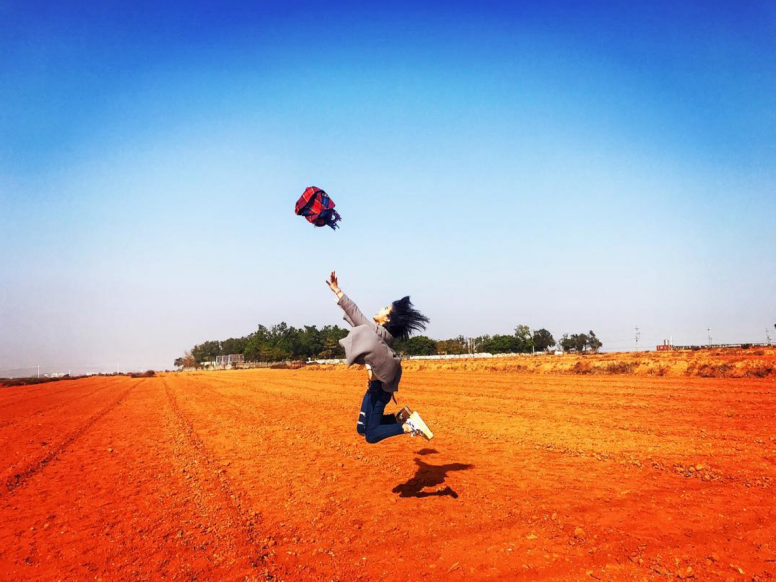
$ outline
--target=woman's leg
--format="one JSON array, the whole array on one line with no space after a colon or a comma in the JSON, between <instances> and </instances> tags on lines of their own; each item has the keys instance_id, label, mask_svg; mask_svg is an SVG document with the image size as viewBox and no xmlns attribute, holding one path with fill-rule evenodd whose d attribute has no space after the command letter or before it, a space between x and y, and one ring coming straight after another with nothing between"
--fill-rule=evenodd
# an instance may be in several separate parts
<instances>
[{"instance_id":1,"label":"woman's leg","mask_svg":"<svg viewBox=\"0 0 776 582\"><path fill-rule=\"evenodd\" d=\"M394 418L392 423L382 424L383 418L388 415L383 415L385 407L391 400L391 394L383 390L382 387L371 387L366 396L369 400L365 417L365 438L368 443L373 444L390 437L399 435L405 433L402 425L397 423Z\"/></svg>"},{"instance_id":2,"label":"woman's leg","mask_svg":"<svg viewBox=\"0 0 776 582\"><path fill-rule=\"evenodd\" d=\"M366 428L365 423L367 414L369 410L370 403L368 394L369 394L368 390L363 397L356 428L359 435L364 436L366 432ZM397 424L398 422L395 414L383 414L380 420L380 425L386 425Z\"/></svg>"},{"instance_id":3,"label":"woman's leg","mask_svg":"<svg viewBox=\"0 0 776 582\"><path fill-rule=\"evenodd\" d=\"M366 419L369 409L369 390L368 388L363 398L356 429L359 435L364 436L366 432L366 424L365 426Z\"/></svg>"}]
</instances>

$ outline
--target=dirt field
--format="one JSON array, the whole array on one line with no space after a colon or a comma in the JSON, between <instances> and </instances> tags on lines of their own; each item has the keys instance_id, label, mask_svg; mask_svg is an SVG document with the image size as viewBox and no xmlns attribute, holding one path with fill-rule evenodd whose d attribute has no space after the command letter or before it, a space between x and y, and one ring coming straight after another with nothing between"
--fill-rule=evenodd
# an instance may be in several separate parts
<instances>
[{"instance_id":1,"label":"dirt field","mask_svg":"<svg viewBox=\"0 0 776 582\"><path fill-rule=\"evenodd\" d=\"M175 374L146 378L95 378L0 389L0 580L116 580L120 579L237 580L515 580L660 580L683 577L705 580L765 580L776 576L776 383L773 378L691 378L609 375L549 375L494 371L407 370L399 401L421 411L438 437L430 442L404 436L369 446L354 431L363 388L363 371L268 370Z\"/></svg>"}]
</instances>

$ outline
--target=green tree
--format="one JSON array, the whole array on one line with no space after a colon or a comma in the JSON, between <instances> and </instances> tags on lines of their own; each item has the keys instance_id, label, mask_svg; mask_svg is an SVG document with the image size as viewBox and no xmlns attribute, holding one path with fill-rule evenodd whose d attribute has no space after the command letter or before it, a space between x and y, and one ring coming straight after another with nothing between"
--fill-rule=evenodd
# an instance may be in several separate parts
<instances>
[{"instance_id":1,"label":"green tree","mask_svg":"<svg viewBox=\"0 0 776 582\"><path fill-rule=\"evenodd\" d=\"M321 351L316 355L320 359L338 359L344 357L344 350L338 342L338 341L333 338L326 338Z\"/></svg>"},{"instance_id":2,"label":"green tree","mask_svg":"<svg viewBox=\"0 0 776 582\"><path fill-rule=\"evenodd\" d=\"M592 352L597 353L602 346L602 342L597 338L594 332L590 330L587 337L587 345Z\"/></svg>"},{"instance_id":3,"label":"green tree","mask_svg":"<svg viewBox=\"0 0 776 582\"><path fill-rule=\"evenodd\" d=\"M344 349L338 342L348 335L348 331L337 326L324 326L321 332L323 342L322 347L317 356L322 359L336 359L345 357Z\"/></svg>"},{"instance_id":4,"label":"green tree","mask_svg":"<svg viewBox=\"0 0 776 582\"><path fill-rule=\"evenodd\" d=\"M515 352L517 345L517 340L516 336L510 335L495 335L491 337L484 343L483 348L485 352L496 354L501 353L510 353Z\"/></svg>"},{"instance_id":5,"label":"green tree","mask_svg":"<svg viewBox=\"0 0 776 582\"><path fill-rule=\"evenodd\" d=\"M596 336L592 330L587 334L573 334L570 336L566 333L561 340L560 344L564 351L583 353L587 351L597 352L603 344Z\"/></svg>"},{"instance_id":6,"label":"green tree","mask_svg":"<svg viewBox=\"0 0 776 582\"><path fill-rule=\"evenodd\" d=\"M218 341L213 341L211 340L195 346L191 351L192 356L193 356L198 364L205 362L214 361L217 356L221 355L221 343Z\"/></svg>"},{"instance_id":7,"label":"green tree","mask_svg":"<svg viewBox=\"0 0 776 582\"><path fill-rule=\"evenodd\" d=\"M414 336L408 339L397 341L395 347L396 351L408 355L435 355L437 342L426 336Z\"/></svg>"},{"instance_id":8,"label":"green tree","mask_svg":"<svg viewBox=\"0 0 776 582\"><path fill-rule=\"evenodd\" d=\"M455 354L463 354L467 353L467 344L466 339L462 336L458 336L458 337L446 340L441 340L436 342L436 350L438 354L452 355Z\"/></svg>"},{"instance_id":9,"label":"green tree","mask_svg":"<svg viewBox=\"0 0 776 582\"><path fill-rule=\"evenodd\" d=\"M573 333L571 337L574 345L574 350L579 353L584 352L588 344L588 338L586 334L574 334Z\"/></svg>"},{"instance_id":10,"label":"green tree","mask_svg":"<svg viewBox=\"0 0 776 582\"><path fill-rule=\"evenodd\" d=\"M293 356L297 342L297 332L293 327L289 327L286 322L282 322L271 327L269 331L269 346L272 348L271 353L275 354L271 361L289 359Z\"/></svg>"},{"instance_id":11,"label":"green tree","mask_svg":"<svg viewBox=\"0 0 776 582\"><path fill-rule=\"evenodd\" d=\"M305 359L308 359L313 357L320 353L323 347L324 339L323 334L318 330L316 326L304 326L304 329L300 331L299 338L299 352L298 356Z\"/></svg>"},{"instance_id":12,"label":"green tree","mask_svg":"<svg viewBox=\"0 0 776 582\"><path fill-rule=\"evenodd\" d=\"M221 355L243 354L246 348L247 342L247 338L241 337L243 338L229 338L221 343Z\"/></svg>"},{"instance_id":13,"label":"green tree","mask_svg":"<svg viewBox=\"0 0 776 582\"><path fill-rule=\"evenodd\" d=\"M557 345L551 333L543 328L534 332L532 338L534 349L537 351L543 351L547 350L551 347Z\"/></svg>"},{"instance_id":14,"label":"green tree","mask_svg":"<svg viewBox=\"0 0 776 582\"><path fill-rule=\"evenodd\" d=\"M491 336L486 334L473 339L474 351L476 353L488 352L487 346L490 344Z\"/></svg>"},{"instance_id":15,"label":"green tree","mask_svg":"<svg viewBox=\"0 0 776 582\"><path fill-rule=\"evenodd\" d=\"M243 353L247 361L269 361L263 358L266 348L269 344L269 331L264 325L259 325L256 332L253 333L248 336L244 352Z\"/></svg>"},{"instance_id":16,"label":"green tree","mask_svg":"<svg viewBox=\"0 0 776 582\"><path fill-rule=\"evenodd\" d=\"M515 353L527 353L532 351L533 342L530 328L526 325L518 325L515 329L515 341L513 347Z\"/></svg>"}]
</instances>

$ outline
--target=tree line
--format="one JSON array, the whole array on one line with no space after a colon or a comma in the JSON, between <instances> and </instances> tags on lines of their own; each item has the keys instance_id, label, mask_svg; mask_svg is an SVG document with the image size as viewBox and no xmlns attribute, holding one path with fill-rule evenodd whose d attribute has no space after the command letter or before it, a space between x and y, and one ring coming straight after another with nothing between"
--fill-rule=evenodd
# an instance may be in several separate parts
<instances>
[{"instance_id":1,"label":"tree line","mask_svg":"<svg viewBox=\"0 0 776 582\"><path fill-rule=\"evenodd\" d=\"M221 340L209 340L195 346L174 362L176 367L191 367L214 361L219 356L242 354L247 362L275 362L288 360L337 359L346 357L338 341L348 335L348 330L337 326L325 326L319 329L315 326L292 327L283 322L270 327L259 325L256 331L244 337ZM592 330L587 333L564 334L558 342L547 329L531 330L527 325L518 325L511 335L485 335L474 338L457 337L438 341L422 335L395 342L394 348L397 353L408 356L419 355L451 355L471 353L528 353L549 351L557 346L564 351L580 353L598 351L603 345Z\"/></svg>"}]
</instances>

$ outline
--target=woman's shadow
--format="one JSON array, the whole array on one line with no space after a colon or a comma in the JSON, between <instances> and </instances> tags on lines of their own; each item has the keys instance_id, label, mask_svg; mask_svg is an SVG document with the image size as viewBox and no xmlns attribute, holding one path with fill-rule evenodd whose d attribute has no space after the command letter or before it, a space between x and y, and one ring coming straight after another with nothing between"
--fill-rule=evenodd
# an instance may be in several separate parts
<instances>
[{"instance_id":1,"label":"woman's shadow","mask_svg":"<svg viewBox=\"0 0 776 582\"><path fill-rule=\"evenodd\" d=\"M446 478L448 472L466 470L473 468L473 464L454 463L443 465L432 465L424 462L417 458L413 461L418 465L418 469L415 475L405 483L396 486L393 490L394 493L398 493L400 497L414 497L419 498L435 496L450 496L458 499L458 495L449 485L443 489L432 491L423 491L424 488L436 487L442 485Z\"/></svg>"}]
</instances>

